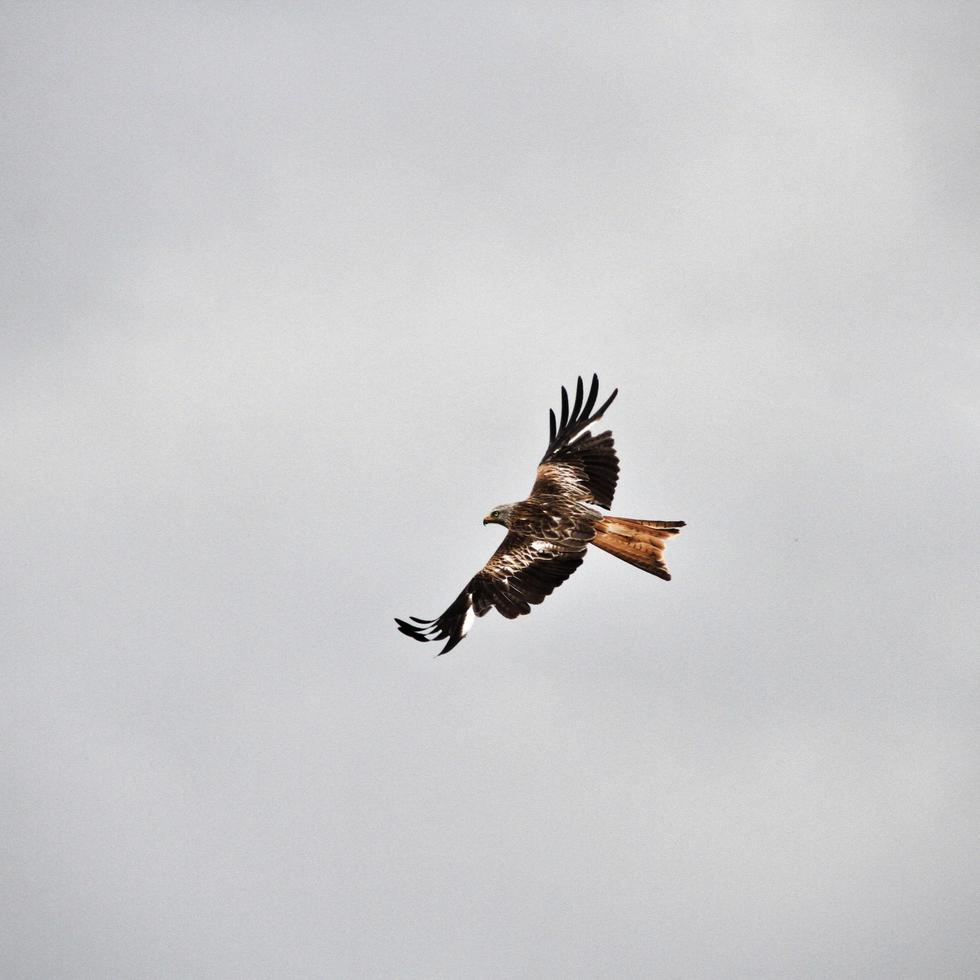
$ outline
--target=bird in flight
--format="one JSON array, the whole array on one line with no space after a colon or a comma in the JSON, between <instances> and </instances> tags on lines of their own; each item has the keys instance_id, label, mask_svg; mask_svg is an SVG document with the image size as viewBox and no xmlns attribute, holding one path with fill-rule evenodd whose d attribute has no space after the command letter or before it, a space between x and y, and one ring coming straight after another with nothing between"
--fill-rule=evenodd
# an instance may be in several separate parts
<instances>
[{"instance_id":1,"label":"bird in flight","mask_svg":"<svg viewBox=\"0 0 980 980\"><path fill-rule=\"evenodd\" d=\"M550 409L550 439L528 499L514 503L498 505L483 519L484 524L502 524L508 532L499 548L443 614L434 620L394 620L401 632L419 641L448 641L438 655L446 654L463 639L476 619L494 607L509 620L528 613L579 567L590 544L666 581L671 577L663 558L664 545L686 522L627 519L600 514L593 506L609 510L618 480L619 465L611 432L606 431L594 436L586 429L601 418L619 392L617 388L597 410L598 378L594 375L586 398L582 378L578 378L574 402L570 410L568 393L563 386L560 422Z\"/></svg>"}]
</instances>

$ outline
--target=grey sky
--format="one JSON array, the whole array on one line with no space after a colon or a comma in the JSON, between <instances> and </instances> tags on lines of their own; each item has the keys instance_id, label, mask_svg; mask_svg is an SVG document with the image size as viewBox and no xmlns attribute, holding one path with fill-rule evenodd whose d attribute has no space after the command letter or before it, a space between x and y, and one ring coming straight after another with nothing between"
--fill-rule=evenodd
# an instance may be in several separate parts
<instances>
[{"instance_id":1,"label":"grey sky","mask_svg":"<svg viewBox=\"0 0 980 980\"><path fill-rule=\"evenodd\" d=\"M4 251L0 344L2 763L1 835L4 977L967 977L980 961L978 558L978 9L974 3L682 4L178 4L6 4L0 51ZM560 387L594 371L621 395L607 417L623 461L614 513L689 522L667 553L675 580L665 584L597 552L532 615L512 623L492 614L446 659L396 633L392 616L439 614L498 543L500 530L480 525L488 506L526 494Z\"/></svg>"}]
</instances>

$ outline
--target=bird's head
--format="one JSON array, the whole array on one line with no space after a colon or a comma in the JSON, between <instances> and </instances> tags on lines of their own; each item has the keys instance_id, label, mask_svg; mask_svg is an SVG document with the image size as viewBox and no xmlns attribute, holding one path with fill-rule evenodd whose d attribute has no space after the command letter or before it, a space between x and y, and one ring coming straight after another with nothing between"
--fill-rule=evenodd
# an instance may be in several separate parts
<instances>
[{"instance_id":1,"label":"bird's head","mask_svg":"<svg viewBox=\"0 0 980 980\"><path fill-rule=\"evenodd\" d=\"M487 514L483 520L483 525L492 524L497 524L509 528L509 523L513 505L498 505Z\"/></svg>"}]
</instances>

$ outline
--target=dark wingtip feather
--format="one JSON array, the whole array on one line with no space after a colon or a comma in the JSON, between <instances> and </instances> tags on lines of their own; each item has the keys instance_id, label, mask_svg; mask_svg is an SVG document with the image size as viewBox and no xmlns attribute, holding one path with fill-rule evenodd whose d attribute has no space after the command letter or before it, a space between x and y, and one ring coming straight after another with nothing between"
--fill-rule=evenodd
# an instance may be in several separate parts
<instances>
[{"instance_id":1,"label":"dark wingtip feather","mask_svg":"<svg viewBox=\"0 0 980 980\"><path fill-rule=\"evenodd\" d=\"M593 376L587 401L583 411L583 416L589 416L595 403L598 393L599 384L597 374L594 373Z\"/></svg>"},{"instance_id":2,"label":"dark wingtip feather","mask_svg":"<svg viewBox=\"0 0 980 980\"><path fill-rule=\"evenodd\" d=\"M404 634L420 642L426 642L428 639L420 628L407 623L395 617L395 621L398 626L398 630Z\"/></svg>"},{"instance_id":3,"label":"dark wingtip feather","mask_svg":"<svg viewBox=\"0 0 980 980\"><path fill-rule=\"evenodd\" d=\"M462 635L454 637L451 637L449 641L436 655L437 657L441 657L450 651L466 637Z\"/></svg>"},{"instance_id":4,"label":"dark wingtip feather","mask_svg":"<svg viewBox=\"0 0 980 980\"><path fill-rule=\"evenodd\" d=\"M597 420L602 417L602 416L611 404L618 394L618 388L616 388L595 414L593 419Z\"/></svg>"},{"instance_id":5,"label":"dark wingtip feather","mask_svg":"<svg viewBox=\"0 0 980 980\"><path fill-rule=\"evenodd\" d=\"M582 406L584 395L584 389L583 380L580 375L577 379L575 400L572 412L572 417L577 419Z\"/></svg>"},{"instance_id":6,"label":"dark wingtip feather","mask_svg":"<svg viewBox=\"0 0 980 980\"><path fill-rule=\"evenodd\" d=\"M567 444L590 424L600 418L618 394L617 388L597 411L593 411L598 397L599 385L598 375L594 373L591 380L587 397L585 395L583 377L578 375L574 405L569 413L569 393L563 385L561 389L562 405L560 422L558 421L554 410L549 410L549 445L541 461L547 460L554 451Z\"/></svg>"}]
</instances>

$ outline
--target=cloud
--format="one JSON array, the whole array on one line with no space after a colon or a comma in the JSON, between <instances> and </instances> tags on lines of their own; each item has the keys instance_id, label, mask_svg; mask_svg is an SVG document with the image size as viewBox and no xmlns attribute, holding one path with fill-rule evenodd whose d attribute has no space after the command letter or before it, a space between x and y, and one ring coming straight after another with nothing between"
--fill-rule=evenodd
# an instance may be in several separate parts
<instances>
[{"instance_id":1,"label":"cloud","mask_svg":"<svg viewBox=\"0 0 980 980\"><path fill-rule=\"evenodd\" d=\"M13 125L3 170L8 236L2 357L5 724L4 905L13 928L2 955L4 974L449 976L651 974L695 976L915 976L966 973L978 954L967 910L976 907L975 436L975 263L972 8L741 5L600 11L591 5L262 11L131 6L106 19L48 6L17 12L5 42L4 107ZM394 632L392 615L436 615L498 542L479 522L488 505L526 493L560 386L594 370L621 394L609 418L623 462L616 512L689 522L671 549L672 583L654 582L598 553L526 620L485 617L452 656L438 660Z\"/></svg>"}]
</instances>

